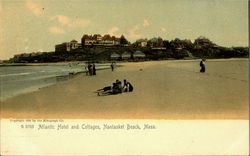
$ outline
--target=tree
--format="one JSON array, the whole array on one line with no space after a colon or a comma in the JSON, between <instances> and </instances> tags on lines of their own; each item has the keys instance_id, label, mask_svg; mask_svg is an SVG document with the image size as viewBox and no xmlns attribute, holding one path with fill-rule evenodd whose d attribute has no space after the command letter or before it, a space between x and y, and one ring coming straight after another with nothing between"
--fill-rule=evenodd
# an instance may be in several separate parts
<instances>
[{"instance_id":1,"label":"tree","mask_svg":"<svg viewBox=\"0 0 250 156\"><path fill-rule=\"evenodd\" d=\"M147 38L143 39L142 37L141 39L137 39L136 42L147 42Z\"/></svg>"},{"instance_id":2,"label":"tree","mask_svg":"<svg viewBox=\"0 0 250 156\"><path fill-rule=\"evenodd\" d=\"M200 47L213 47L215 44L207 38L206 38L202 36L198 37L196 40L195 38L194 44L195 46Z\"/></svg>"},{"instance_id":3,"label":"tree","mask_svg":"<svg viewBox=\"0 0 250 156\"><path fill-rule=\"evenodd\" d=\"M128 44L128 40L123 36L125 35L121 35L120 40L120 44L121 44L123 45Z\"/></svg>"},{"instance_id":4,"label":"tree","mask_svg":"<svg viewBox=\"0 0 250 156\"><path fill-rule=\"evenodd\" d=\"M168 40L164 40L163 42L163 46L168 49L169 47L170 49L170 42Z\"/></svg>"}]
</instances>

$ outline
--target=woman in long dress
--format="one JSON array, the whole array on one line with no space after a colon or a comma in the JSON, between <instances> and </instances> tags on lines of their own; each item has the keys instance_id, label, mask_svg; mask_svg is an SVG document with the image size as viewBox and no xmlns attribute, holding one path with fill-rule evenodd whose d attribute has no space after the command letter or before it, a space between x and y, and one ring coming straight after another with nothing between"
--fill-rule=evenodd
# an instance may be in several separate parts
<instances>
[{"instance_id":1,"label":"woman in long dress","mask_svg":"<svg viewBox=\"0 0 250 156\"><path fill-rule=\"evenodd\" d=\"M204 64L205 60L203 58L200 62L200 68L201 66L200 72L204 73L205 71L205 62Z\"/></svg>"}]
</instances>

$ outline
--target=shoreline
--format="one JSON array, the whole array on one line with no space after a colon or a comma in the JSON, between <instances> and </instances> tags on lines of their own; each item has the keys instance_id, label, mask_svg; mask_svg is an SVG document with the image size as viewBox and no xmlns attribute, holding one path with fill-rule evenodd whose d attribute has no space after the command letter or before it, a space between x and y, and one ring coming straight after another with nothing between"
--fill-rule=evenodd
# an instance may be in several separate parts
<instances>
[{"instance_id":1,"label":"shoreline","mask_svg":"<svg viewBox=\"0 0 250 156\"><path fill-rule=\"evenodd\" d=\"M57 82L55 83L50 84L39 87L36 87L36 89L32 88L34 89L27 89L27 91L25 92L21 92L15 95L8 97L10 96L6 97L0 97L0 102L4 102L4 101L9 99L14 98L17 96L20 96L28 94L39 91L41 89L49 87L54 85L58 83L65 82L63 81L68 81L68 80L73 78L78 75L82 73L86 73L83 71L81 72L79 72L71 74L70 73L67 75L56 76L53 78L57 79ZM39 84L36 86L40 86Z\"/></svg>"},{"instance_id":2,"label":"shoreline","mask_svg":"<svg viewBox=\"0 0 250 156\"><path fill-rule=\"evenodd\" d=\"M53 78L57 80L56 81L55 83L48 84L41 86L41 84L38 84L36 85L40 87L29 87L30 89L26 88L28 89L24 92L20 92L12 96L2 97L0 97L0 102L4 101L8 99L13 98L20 95L34 92L39 91L40 89L52 86L58 83L60 83L64 81L69 81L67 80L72 79L76 76L80 74L86 74L86 71L81 71L77 72L70 72L66 75L60 75L52 77L49 78ZM107 65L103 64L98 64L99 67L102 66L107 66L106 68L96 68L96 71L105 70L109 69L110 68ZM121 66L116 66L119 67Z\"/></svg>"},{"instance_id":3,"label":"shoreline","mask_svg":"<svg viewBox=\"0 0 250 156\"><path fill-rule=\"evenodd\" d=\"M61 65L78 64L84 64L88 62L89 61L70 61L68 62L56 62L38 63L0 63L0 67L9 66L42 66L57 65ZM159 60L152 60L138 61L139 62L146 62L163 61L191 61L200 60L200 58L194 58L188 59L190 58L184 59L173 59L169 58L171 59ZM236 58L209 58L205 60L209 60L241 60L249 59L249 57L239 57L241 58L234 57ZM109 64L113 61L102 61L99 63L94 63L97 64L101 64L106 65L104 64ZM114 61L117 63L121 63L132 62L137 63L137 61L118 61Z\"/></svg>"},{"instance_id":4,"label":"shoreline","mask_svg":"<svg viewBox=\"0 0 250 156\"><path fill-rule=\"evenodd\" d=\"M107 70L99 70L96 76L86 76L82 73L77 74L73 78L33 92L24 94L2 101L2 111L1 109L2 118L53 118L82 119L175 119L193 119L231 119L235 120L239 119L248 120L248 87L247 71L244 70L243 77L238 74L228 75L222 75L217 72L224 72L224 67L227 71L231 71L232 66L238 69L243 68L234 64L242 63L231 58L231 61L223 60L217 61L211 60L207 60L208 67L208 73L202 74L196 72L199 68L198 64L199 60L148 61L142 62L124 62L119 64L123 68L116 68L114 72ZM132 83L135 89L133 92L115 95L99 97L92 92L98 89L109 85L117 79L121 80L126 79ZM244 59L243 69L248 69L248 59ZM219 65L224 66L212 71L212 67ZM226 88L234 88L232 91ZM222 63L226 63L225 67Z\"/></svg>"}]
</instances>

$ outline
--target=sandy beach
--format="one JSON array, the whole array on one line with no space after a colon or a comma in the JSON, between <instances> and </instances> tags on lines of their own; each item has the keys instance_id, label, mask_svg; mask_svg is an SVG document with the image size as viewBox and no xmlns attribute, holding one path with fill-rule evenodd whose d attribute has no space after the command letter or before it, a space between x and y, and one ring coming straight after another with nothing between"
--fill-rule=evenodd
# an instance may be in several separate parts
<instances>
[{"instance_id":1,"label":"sandy beach","mask_svg":"<svg viewBox=\"0 0 250 156\"><path fill-rule=\"evenodd\" d=\"M1 101L1 118L56 118L79 119L248 119L248 59L230 59L222 60L206 60L206 73L199 73L199 60L182 60L158 61L131 63L117 63L123 67L116 68L114 72L110 70L105 70L97 71L97 76L87 76L82 73L67 81L61 82L34 92L23 94L7 99ZM126 79L134 86L134 91L130 93L124 93L116 95L103 96L99 96L93 91L111 85L117 79L121 80Z\"/></svg>"}]
</instances>

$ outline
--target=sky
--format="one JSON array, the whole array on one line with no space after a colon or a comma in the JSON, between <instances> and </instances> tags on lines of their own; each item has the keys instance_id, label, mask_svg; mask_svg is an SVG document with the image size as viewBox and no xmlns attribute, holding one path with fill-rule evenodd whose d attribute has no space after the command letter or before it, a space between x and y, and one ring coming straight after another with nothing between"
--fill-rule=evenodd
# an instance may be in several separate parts
<instances>
[{"instance_id":1,"label":"sky","mask_svg":"<svg viewBox=\"0 0 250 156\"><path fill-rule=\"evenodd\" d=\"M235 46L248 46L248 4L247 0L70 0L14 0L10 1L6 0L0 0L0 60L12 58L14 54L35 52L42 51L53 51L56 44L70 41L74 39L80 42L83 34L110 34L119 37L123 34L131 43L141 38L161 37L167 40L172 40L176 38L194 40L200 36L204 36L219 45L228 47Z\"/></svg>"}]
</instances>

